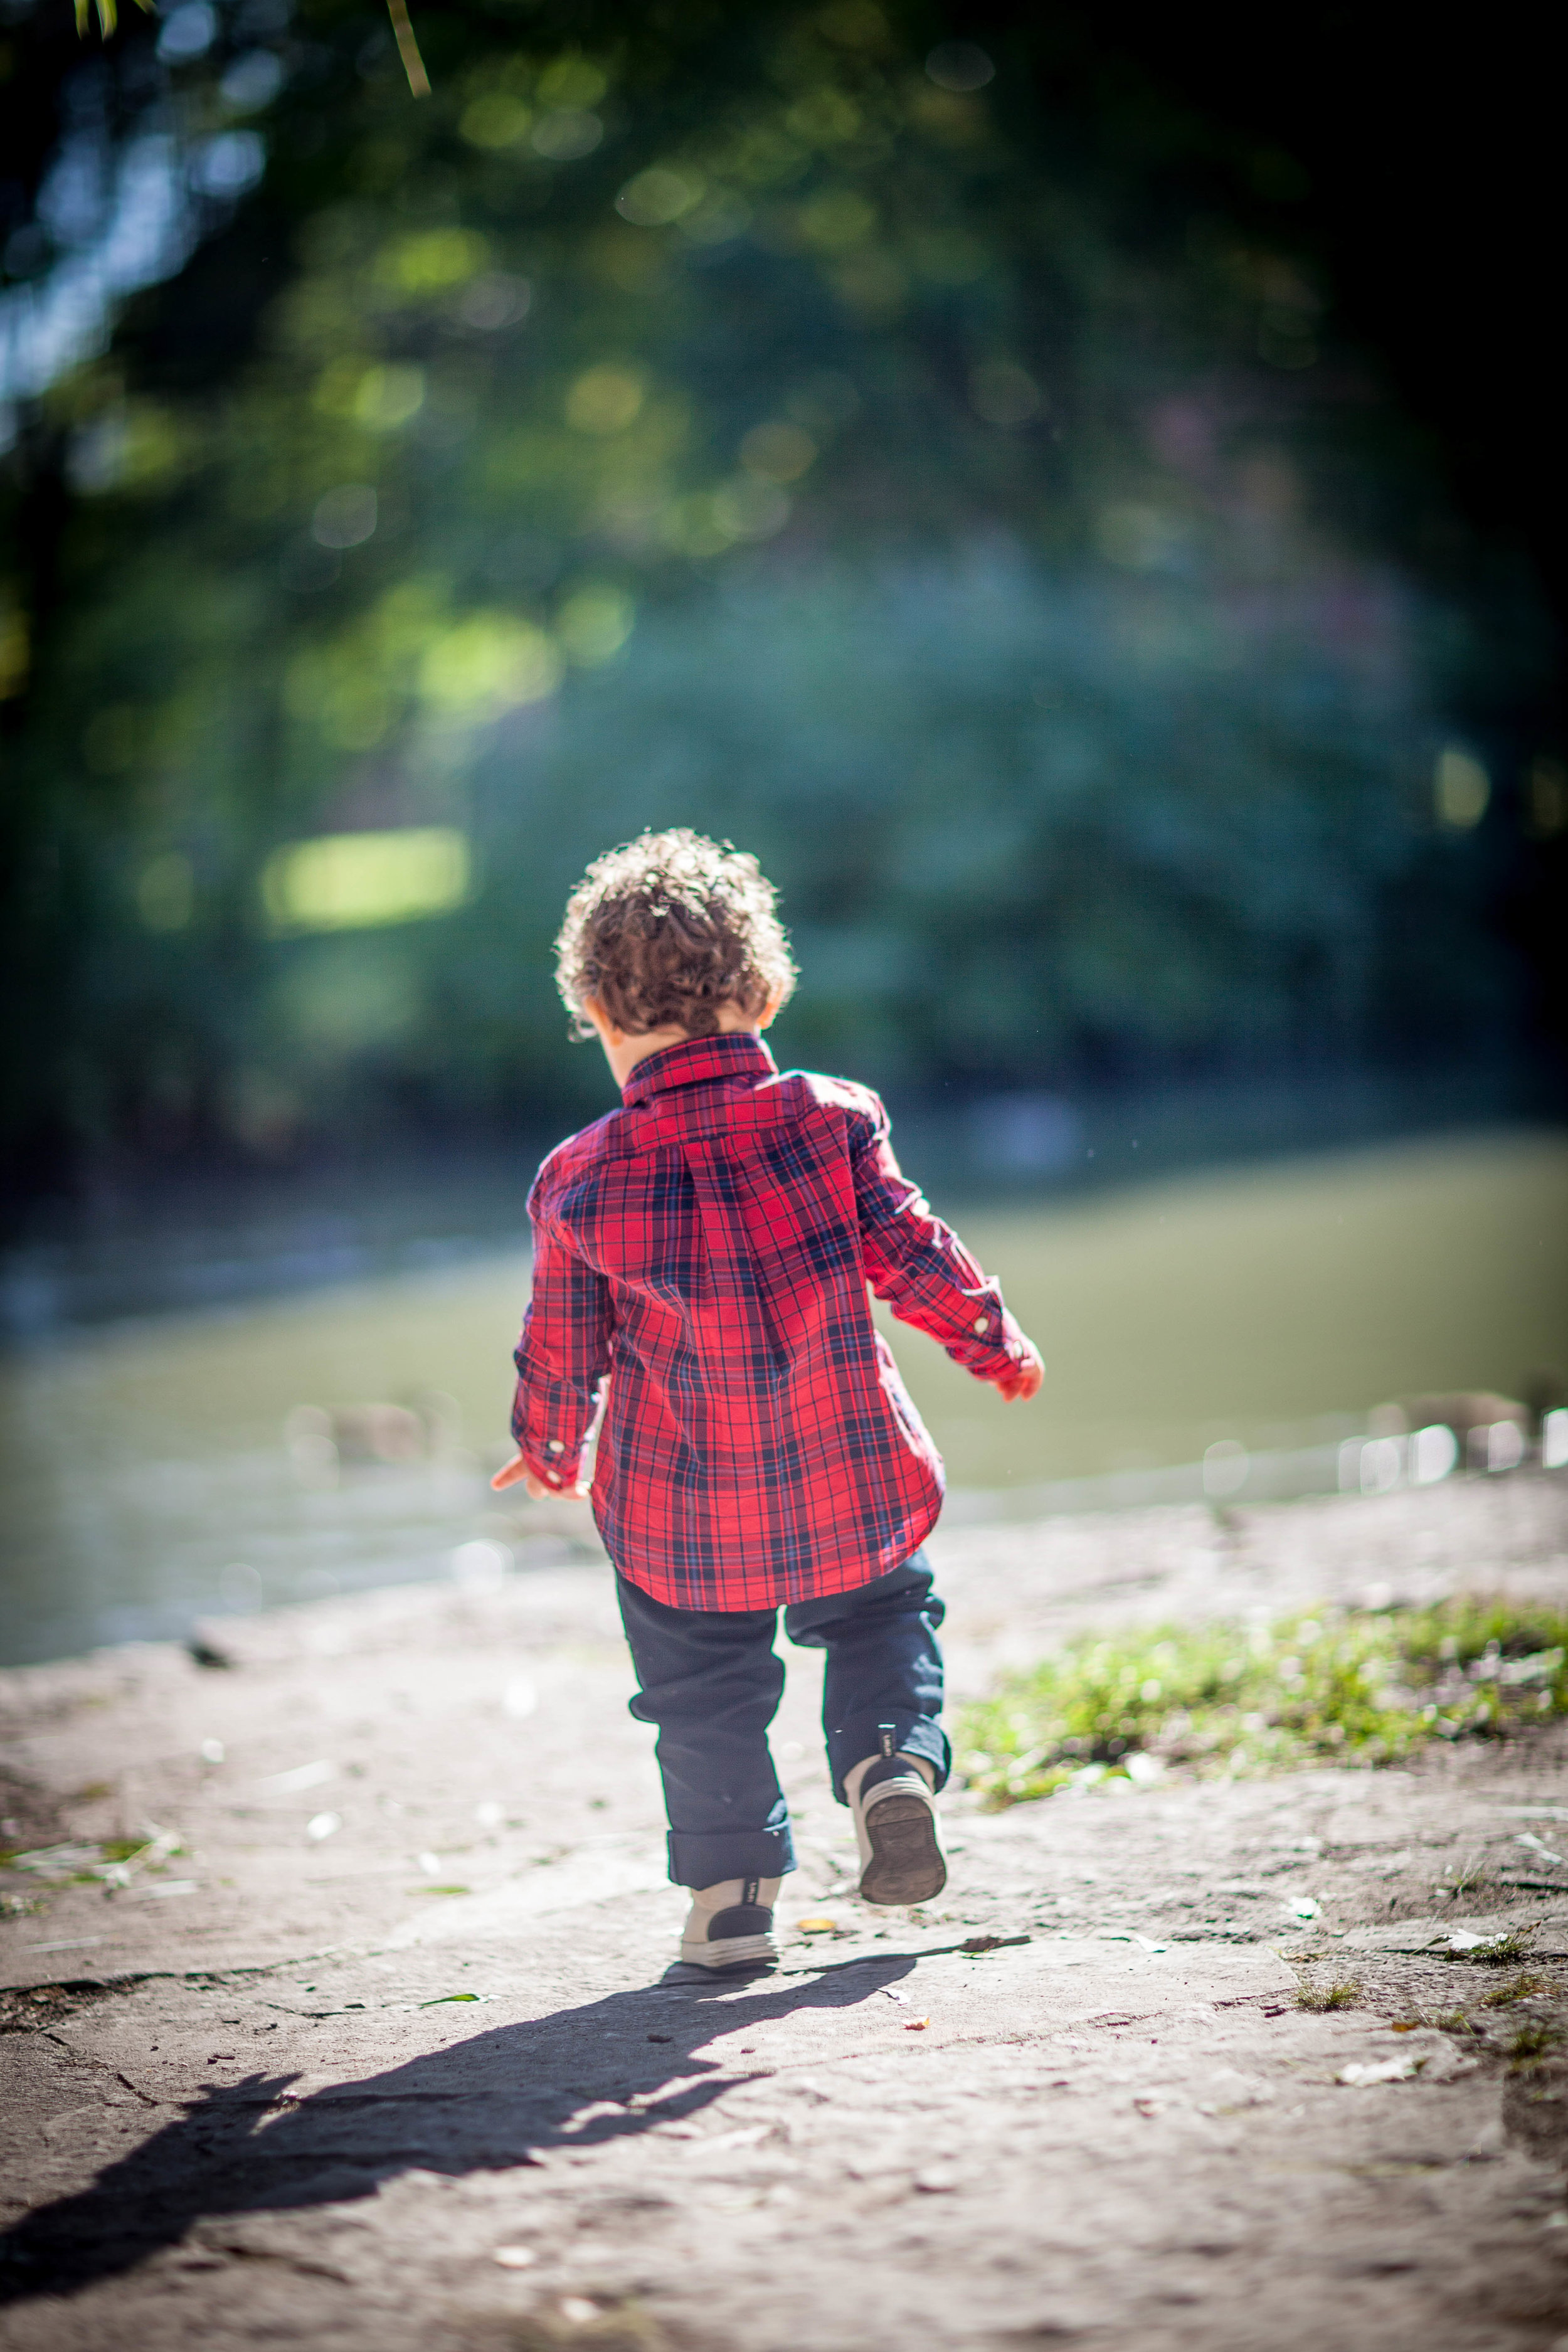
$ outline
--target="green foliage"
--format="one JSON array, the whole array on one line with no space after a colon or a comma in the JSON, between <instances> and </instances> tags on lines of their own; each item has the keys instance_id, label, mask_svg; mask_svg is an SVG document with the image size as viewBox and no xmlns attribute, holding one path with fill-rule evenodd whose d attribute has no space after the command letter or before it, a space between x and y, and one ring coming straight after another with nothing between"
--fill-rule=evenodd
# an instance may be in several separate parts
<instances>
[{"instance_id":1,"label":"green foliage","mask_svg":"<svg viewBox=\"0 0 1568 2352\"><path fill-rule=\"evenodd\" d=\"M434 94L415 103L387 27L340 0L304 0L284 94L258 115L269 168L233 230L170 287L138 298L110 353L55 388L29 429L70 482L59 543L0 586L0 686L21 716L8 751L11 909L0 936L14 1019L0 1130L160 1154L218 1138L261 1157L384 1118L565 1117L598 1096L565 1046L545 963L563 895L591 855L645 823L691 823L742 839L779 872L806 969L784 1048L910 1084L1047 1080L1142 1064L1272 1066L1415 1029L1451 1044L1509 1017L1510 980L1475 915L1479 870L1460 844L1431 845L1429 772L1448 679L1472 658L1466 624L1428 611L1367 539L1366 387L1352 365L1323 366L1329 296L1268 208L1229 188L1208 126L1152 103L1136 137L1116 93L1101 97L1117 171L1094 163L1095 125L1055 119L1037 97L1051 30L1009 36L991 85L950 89L923 70L934 20L867 0L820 7L415 11ZM281 844L365 827L460 829L474 841L476 884L462 910L329 940L277 936L261 878ZM193 121L227 122L223 50L182 71Z\"/></svg>"},{"instance_id":2,"label":"green foliage","mask_svg":"<svg viewBox=\"0 0 1568 2352\"><path fill-rule=\"evenodd\" d=\"M1086 1634L963 1717L957 1745L965 1778L999 1805L1045 1795L1070 1783L1091 1785L1112 1775L1148 1780L1166 1762L1237 1774L1328 1759L1391 1763L1434 1738L1493 1735L1568 1711L1568 1613L1521 1603L1460 1601L1423 1611L1321 1612L1267 1623L1155 1628L1106 1639ZM1501 1946L1464 1953L1464 1958L1493 1958Z\"/></svg>"}]
</instances>

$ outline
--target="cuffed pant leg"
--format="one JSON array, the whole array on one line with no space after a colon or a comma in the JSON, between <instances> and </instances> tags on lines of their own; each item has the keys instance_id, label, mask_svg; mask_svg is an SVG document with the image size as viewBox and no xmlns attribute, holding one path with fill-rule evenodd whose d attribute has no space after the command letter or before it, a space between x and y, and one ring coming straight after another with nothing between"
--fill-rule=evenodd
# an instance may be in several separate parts
<instances>
[{"instance_id":1,"label":"cuffed pant leg","mask_svg":"<svg viewBox=\"0 0 1568 2352\"><path fill-rule=\"evenodd\" d=\"M843 1804L845 1776L858 1761L879 1751L881 1725L891 1724L894 1749L931 1762L939 1790L948 1778L952 1749L938 1720L943 1696L942 1658L934 1635L946 1612L923 1553L917 1551L903 1567L851 1591L786 1608L785 1631L793 1643L826 1649L824 1725L835 1795Z\"/></svg>"},{"instance_id":2,"label":"cuffed pant leg","mask_svg":"<svg viewBox=\"0 0 1568 2352\"><path fill-rule=\"evenodd\" d=\"M686 1611L662 1604L617 1575L617 1598L640 1689L629 1704L633 1717L659 1727L656 1753L663 1781L668 1825L669 1876L678 1885L700 1888L734 1877L779 1877L795 1867L788 1815L769 1750L766 1735L784 1688L784 1665L773 1648L777 1612Z\"/></svg>"}]
</instances>

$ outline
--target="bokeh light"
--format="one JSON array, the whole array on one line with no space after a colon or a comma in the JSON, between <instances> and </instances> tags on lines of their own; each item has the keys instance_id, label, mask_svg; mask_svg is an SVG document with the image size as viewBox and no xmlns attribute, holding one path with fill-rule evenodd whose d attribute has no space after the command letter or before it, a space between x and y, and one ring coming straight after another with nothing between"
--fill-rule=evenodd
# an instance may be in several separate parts
<instances>
[{"instance_id":1,"label":"bokeh light","mask_svg":"<svg viewBox=\"0 0 1568 2352\"><path fill-rule=\"evenodd\" d=\"M412 828L400 831L332 835L286 845L273 853L262 873L262 896L270 922L279 931L319 931L374 927L447 913L463 903L472 885L468 844L462 834L448 828Z\"/></svg>"}]
</instances>

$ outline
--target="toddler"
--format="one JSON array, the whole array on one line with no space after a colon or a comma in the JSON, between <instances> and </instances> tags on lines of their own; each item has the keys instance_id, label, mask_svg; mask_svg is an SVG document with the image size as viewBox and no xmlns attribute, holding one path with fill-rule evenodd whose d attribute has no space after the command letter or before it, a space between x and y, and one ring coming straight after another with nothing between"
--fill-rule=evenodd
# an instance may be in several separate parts
<instances>
[{"instance_id":1,"label":"toddler","mask_svg":"<svg viewBox=\"0 0 1568 2352\"><path fill-rule=\"evenodd\" d=\"M657 1726L672 1881L692 1891L680 1957L710 1970L765 1968L773 1958L773 1905L794 1862L789 1820L767 1743L784 1675L773 1647L779 1607L791 1642L826 1650L824 1727L835 1795L855 1820L865 1901L902 1906L932 1898L946 1882L934 1798L949 1771L937 1631L944 1612L921 1548L942 1506L942 1465L870 1316L867 1287L1008 1400L1033 1397L1044 1368L991 1282L898 1168L879 1098L846 1079L778 1069L761 1035L791 993L796 974L770 887L752 857L681 829L644 836L597 859L571 899L557 946L559 988L581 1034L599 1036L623 1105L556 1148L542 1167L528 1202L535 1235L532 1293L516 1356L515 1457L493 1480L538 1496L580 1494L581 1454L602 1400L605 1406L590 1489L639 1685L631 1713Z\"/></svg>"}]
</instances>

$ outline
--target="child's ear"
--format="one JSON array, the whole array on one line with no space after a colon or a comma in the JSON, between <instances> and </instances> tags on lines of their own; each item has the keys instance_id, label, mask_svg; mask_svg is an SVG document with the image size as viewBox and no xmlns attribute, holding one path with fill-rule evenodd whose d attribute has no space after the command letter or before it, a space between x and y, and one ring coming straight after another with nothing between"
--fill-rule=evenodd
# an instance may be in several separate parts
<instances>
[{"instance_id":1,"label":"child's ear","mask_svg":"<svg viewBox=\"0 0 1568 2352\"><path fill-rule=\"evenodd\" d=\"M782 990L770 997L759 1017L756 1025L759 1032L766 1030L772 1024L784 1001Z\"/></svg>"}]
</instances>

